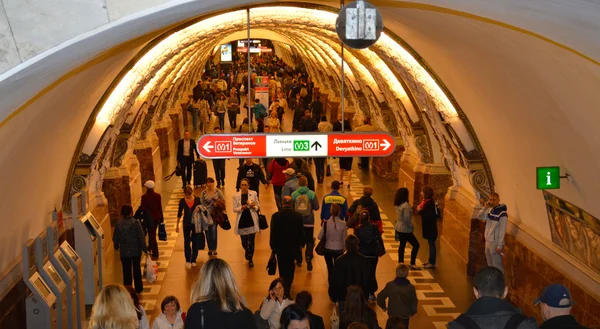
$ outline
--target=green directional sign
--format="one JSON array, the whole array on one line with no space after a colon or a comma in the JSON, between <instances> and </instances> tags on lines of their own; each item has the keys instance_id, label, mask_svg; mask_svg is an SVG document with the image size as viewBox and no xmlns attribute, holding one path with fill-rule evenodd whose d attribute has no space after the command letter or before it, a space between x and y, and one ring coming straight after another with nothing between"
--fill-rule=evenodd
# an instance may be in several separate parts
<instances>
[{"instance_id":1,"label":"green directional sign","mask_svg":"<svg viewBox=\"0 0 600 329\"><path fill-rule=\"evenodd\" d=\"M541 190L550 189L560 189L560 167L537 167L537 189Z\"/></svg>"},{"instance_id":2,"label":"green directional sign","mask_svg":"<svg viewBox=\"0 0 600 329\"><path fill-rule=\"evenodd\" d=\"M293 146L293 150L296 151L310 151L310 147L311 145L309 140L294 140Z\"/></svg>"}]
</instances>

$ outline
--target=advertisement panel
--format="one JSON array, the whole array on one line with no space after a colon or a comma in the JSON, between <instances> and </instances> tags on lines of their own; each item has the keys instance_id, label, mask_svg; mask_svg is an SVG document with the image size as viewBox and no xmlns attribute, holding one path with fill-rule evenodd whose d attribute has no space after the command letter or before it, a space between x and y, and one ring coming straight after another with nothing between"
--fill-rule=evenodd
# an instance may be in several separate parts
<instances>
[{"instance_id":1,"label":"advertisement panel","mask_svg":"<svg viewBox=\"0 0 600 329\"><path fill-rule=\"evenodd\" d=\"M220 45L221 53L221 62L231 62L232 60L232 45L230 44Z\"/></svg>"}]
</instances>

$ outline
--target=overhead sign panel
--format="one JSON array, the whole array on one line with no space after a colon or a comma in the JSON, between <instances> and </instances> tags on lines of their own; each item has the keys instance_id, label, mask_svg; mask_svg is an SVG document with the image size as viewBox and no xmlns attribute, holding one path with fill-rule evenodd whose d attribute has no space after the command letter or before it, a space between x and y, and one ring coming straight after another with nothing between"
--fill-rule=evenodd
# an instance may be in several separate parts
<instances>
[{"instance_id":1,"label":"overhead sign panel","mask_svg":"<svg viewBox=\"0 0 600 329\"><path fill-rule=\"evenodd\" d=\"M262 158L267 157L271 158L284 157L383 157L392 154L395 148L394 138L390 134L379 132L372 133L336 133L324 134L312 133L266 134L211 134L202 136L197 144L199 153L205 158Z\"/></svg>"},{"instance_id":2,"label":"overhead sign panel","mask_svg":"<svg viewBox=\"0 0 600 329\"><path fill-rule=\"evenodd\" d=\"M266 139L267 143L267 157L328 157L327 150L328 137L324 134L276 134L272 135L268 134Z\"/></svg>"}]
</instances>

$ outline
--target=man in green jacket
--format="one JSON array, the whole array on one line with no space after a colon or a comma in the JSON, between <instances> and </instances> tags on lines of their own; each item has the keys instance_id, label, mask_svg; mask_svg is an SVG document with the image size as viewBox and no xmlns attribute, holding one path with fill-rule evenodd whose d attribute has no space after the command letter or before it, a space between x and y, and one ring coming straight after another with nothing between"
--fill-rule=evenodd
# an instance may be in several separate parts
<instances>
[{"instance_id":1,"label":"man in green jacket","mask_svg":"<svg viewBox=\"0 0 600 329\"><path fill-rule=\"evenodd\" d=\"M304 241L306 245L305 254L307 265L307 270L312 272L312 263L311 261L313 256L314 242L314 211L319 210L319 204L315 192L307 188L308 182L307 177L303 176L298 179L298 189L294 192L292 194L294 209L295 210L302 215L304 230ZM301 253L298 258L298 266L301 266L302 258Z\"/></svg>"}]
</instances>

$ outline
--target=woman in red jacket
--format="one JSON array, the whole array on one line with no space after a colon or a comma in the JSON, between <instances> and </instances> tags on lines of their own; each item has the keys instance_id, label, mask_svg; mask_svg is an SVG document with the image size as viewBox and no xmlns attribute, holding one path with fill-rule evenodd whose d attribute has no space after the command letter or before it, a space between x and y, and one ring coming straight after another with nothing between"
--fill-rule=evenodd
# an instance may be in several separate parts
<instances>
[{"instance_id":1,"label":"woman in red jacket","mask_svg":"<svg viewBox=\"0 0 600 329\"><path fill-rule=\"evenodd\" d=\"M282 206L281 203L281 199L282 189L285 184L286 180L286 176L284 172L290 165L289 161L284 158L277 158L273 161L271 161L267 169L270 175L272 184L274 189L275 199L276 204L279 210Z\"/></svg>"}]
</instances>

